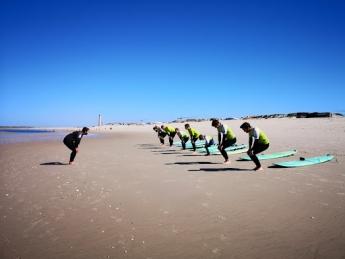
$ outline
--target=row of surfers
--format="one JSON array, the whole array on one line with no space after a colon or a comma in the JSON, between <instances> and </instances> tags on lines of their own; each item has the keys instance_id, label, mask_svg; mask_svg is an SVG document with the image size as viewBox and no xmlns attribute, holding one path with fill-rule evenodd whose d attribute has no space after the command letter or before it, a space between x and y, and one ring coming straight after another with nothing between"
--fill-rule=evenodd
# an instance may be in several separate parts
<instances>
[{"instance_id":1,"label":"row of surfers","mask_svg":"<svg viewBox=\"0 0 345 259\"><path fill-rule=\"evenodd\" d=\"M169 125L154 126L153 130L157 132L159 140L162 145L164 144L164 138L168 135L170 147L171 145L172 147L174 138L176 135L180 138L182 146L182 150L186 148L186 142L190 140L194 151L196 151L196 141L201 140L205 141L206 156L210 155L209 147L216 144L215 143L214 139L210 136L202 134L196 129L191 127L190 124L184 124L185 128L187 132L182 131L178 128L175 128ZM244 122L240 127L243 131L249 134L249 147L247 153L256 166L253 170L257 171L263 169L259 160L256 155L261 152L268 149L269 145L269 140L267 136L263 131L256 127L252 127L248 122ZM218 133L218 148L225 160L223 164L231 164L227 153L225 149L233 145L235 145L237 140L233 130L229 127L218 120L213 118L211 125L217 129Z\"/></svg>"}]
</instances>

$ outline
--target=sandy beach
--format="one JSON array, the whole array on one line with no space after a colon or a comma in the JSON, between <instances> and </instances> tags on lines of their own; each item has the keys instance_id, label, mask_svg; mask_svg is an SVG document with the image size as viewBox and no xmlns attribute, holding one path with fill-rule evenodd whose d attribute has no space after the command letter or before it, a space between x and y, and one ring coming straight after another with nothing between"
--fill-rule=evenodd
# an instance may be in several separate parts
<instances>
[{"instance_id":1,"label":"sandy beach","mask_svg":"<svg viewBox=\"0 0 345 259\"><path fill-rule=\"evenodd\" d=\"M298 153L293 157L262 161L265 170L261 172L251 171L254 166L252 162L237 161L239 154L230 156L231 164L223 166L220 154L208 157L175 147L161 146L151 126L114 126L110 129L90 130L97 133L99 137L83 138L74 166L67 166L70 151L58 140L0 145L0 258L8 259L17 258L140 258L147 259L184 258L304 258L345 258L345 118L295 119L280 119L252 120L248 122L266 131L272 145L265 153L297 149ZM270 168L272 162L293 160L330 153L336 158L328 163L294 169ZM234 120L223 122L233 128L239 144L248 144L248 136L239 127L244 121ZM216 130L207 122L189 123L203 133L211 134L216 138ZM183 124L172 124L181 128Z\"/></svg>"}]
</instances>

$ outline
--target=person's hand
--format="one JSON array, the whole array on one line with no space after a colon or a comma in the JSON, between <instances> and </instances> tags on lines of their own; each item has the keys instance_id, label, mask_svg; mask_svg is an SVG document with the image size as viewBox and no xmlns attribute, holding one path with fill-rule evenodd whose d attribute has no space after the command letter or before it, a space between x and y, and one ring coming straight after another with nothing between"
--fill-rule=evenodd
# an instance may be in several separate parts
<instances>
[{"instance_id":1,"label":"person's hand","mask_svg":"<svg viewBox=\"0 0 345 259\"><path fill-rule=\"evenodd\" d=\"M79 148L74 149L76 150L76 152L80 151L77 149Z\"/></svg>"}]
</instances>

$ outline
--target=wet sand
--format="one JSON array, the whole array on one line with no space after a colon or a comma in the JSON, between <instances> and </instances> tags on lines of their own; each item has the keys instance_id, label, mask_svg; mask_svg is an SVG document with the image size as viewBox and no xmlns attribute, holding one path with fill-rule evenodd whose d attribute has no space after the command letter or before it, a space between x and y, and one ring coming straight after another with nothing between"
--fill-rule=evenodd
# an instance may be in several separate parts
<instances>
[{"instance_id":1,"label":"wet sand","mask_svg":"<svg viewBox=\"0 0 345 259\"><path fill-rule=\"evenodd\" d=\"M330 153L337 158L325 164L293 169L271 168L273 160L263 161L264 172L253 172L253 162L236 161L241 155L231 155L231 165L223 165L221 155L207 157L174 147L160 146L151 126L114 126L96 138L83 138L74 166L68 166L69 150L59 141L0 145L0 258L203 258L345 258L345 119L334 118L330 119L274 119L249 121L266 132L271 142L270 149L266 153L297 149L296 157L282 158L273 161L285 161ZM238 128L243 120L224 122L234 129L239 143L247 144L248 136ZM210 126L210 122L189 123L204 133L216 136L215 129Z\"/></svg>"}]
</instances>

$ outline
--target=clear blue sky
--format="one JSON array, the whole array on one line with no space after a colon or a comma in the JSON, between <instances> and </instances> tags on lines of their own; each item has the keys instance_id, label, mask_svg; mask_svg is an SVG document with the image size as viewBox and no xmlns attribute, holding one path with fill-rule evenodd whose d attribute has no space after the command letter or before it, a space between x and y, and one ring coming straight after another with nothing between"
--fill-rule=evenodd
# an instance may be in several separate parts
<instances>
[{"instance_id":1,"label":"clear blue sky","mask_svg":"<svg viewBox=\"0 0 345 259\"><path fill-rule=\"evenodd\" d=\"M159 121L170 120L180 117L235 117L252 114L281 113L301 111L326 111L345 112L345 1L323 0L297 1L263 0L209 1L167 0L153 1L136 0L30 1L5 0L0 2L0 125L32 125L39 126L94 125L100 112L106 122L125 121Z\"/></svg>"}]
</instances>

